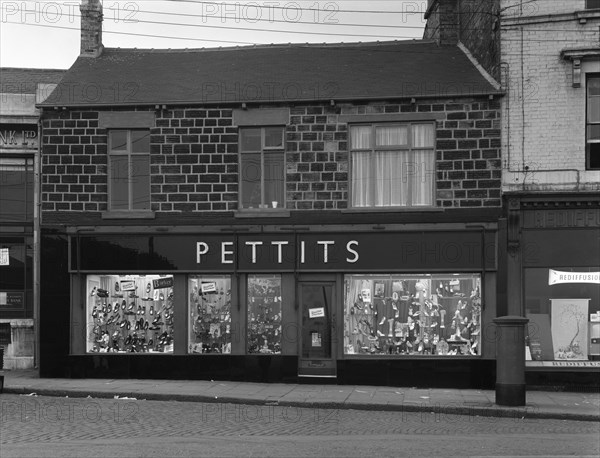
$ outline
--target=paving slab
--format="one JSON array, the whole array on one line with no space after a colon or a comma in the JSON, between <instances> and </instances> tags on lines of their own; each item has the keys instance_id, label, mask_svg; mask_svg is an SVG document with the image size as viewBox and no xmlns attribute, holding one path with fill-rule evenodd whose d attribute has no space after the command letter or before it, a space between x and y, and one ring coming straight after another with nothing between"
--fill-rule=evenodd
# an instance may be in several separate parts
<instances>
[{"instance_id":1,"label":"paving slab","mask_svg":"<svg viewBox=\"0 0 600 458\"><path fill-rule=\"evenodd\" d=\"M39 378L36 371L0 371L5 376L4 393L29 395L34 392L38 395L79 397L126 398L207 402L347 409L390 410L412 412L429 412L492 417L545 418L592 421L600 421L600 393L578 393L527 391L525 406L511 407L495 405L495 392L491 390L426 389L413 387L377 387L361 385L297 384L216 381L125 379L79 379Z\"/></svg>"}]
</instances>

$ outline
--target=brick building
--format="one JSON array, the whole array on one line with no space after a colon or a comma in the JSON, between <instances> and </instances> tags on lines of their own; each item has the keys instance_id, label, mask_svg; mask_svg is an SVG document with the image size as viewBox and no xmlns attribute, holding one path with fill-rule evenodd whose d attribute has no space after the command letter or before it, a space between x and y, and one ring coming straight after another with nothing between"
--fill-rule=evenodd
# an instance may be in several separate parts
<instances>
[{"instance_id":1,"label":"brick building","mask_svg":"<svg viewBox=\"0 0 600 458\"><path fill-rule=\"evenodd\" d=\"M497 313L498 220L501 215L500 87L464 44L423 41L318 45L280 45L193 50L105 49L101 41L101 5L92 0L82 4L82 53L50 98L43 105L42 200L42 375L296 380L303 377L331 378L343 383L438 386L490 386L493 382L495 349L486 329Z\"/></svg>"},{"instance_id":2,"label":"brick building","mask_svg":"<svg viewBox=\"0 0 600 458\"><path fill-rule=\"evenodd\" d=\"M505 93L502 110L503 150L503 190L507 221L507 273L509 314L529 317L527 380L532 385L597 385L600 366L600 128L600 2L592 0L562 2L540 0L532 2L500 1L502 82Z\"/></svg>"},{"instance_id":3,"label":"brick building","mask_svg":"<svg viewBox=\"0 0 600 458\"><path fill-rule=\"evenodd\" d=\"M36 363L36 328L39 276L35 246L39 245L39 214L36 210L38 202L36 191L39 187L35 171L39 169L39 137L38 133L39 111L34 105L44 100L60 80L65 70L11 68L0 68L0 345L4 350L3 364L6 369L32 369Z\"/></svg>"}]
</instances>

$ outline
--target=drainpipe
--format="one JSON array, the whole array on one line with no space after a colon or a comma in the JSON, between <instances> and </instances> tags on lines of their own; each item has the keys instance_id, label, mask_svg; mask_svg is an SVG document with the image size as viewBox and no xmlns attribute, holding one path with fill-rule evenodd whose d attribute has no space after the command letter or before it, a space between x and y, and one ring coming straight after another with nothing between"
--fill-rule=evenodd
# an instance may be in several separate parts
<instances>
[{"instance_id":1,"label":"drainpipe","mask_svg":"<svg viewBox=\"0 0 600 458\"><path fill-rule=\"evenodd\" d=\"M33 310L34 332L34 367L39 370L40 340L40 246L41 236L40 232L41 220L41 162L42 140L42 122L43 110L42 108L38 122L38 145L34 160L33 216Z\"/></svg>"}]
</instances>

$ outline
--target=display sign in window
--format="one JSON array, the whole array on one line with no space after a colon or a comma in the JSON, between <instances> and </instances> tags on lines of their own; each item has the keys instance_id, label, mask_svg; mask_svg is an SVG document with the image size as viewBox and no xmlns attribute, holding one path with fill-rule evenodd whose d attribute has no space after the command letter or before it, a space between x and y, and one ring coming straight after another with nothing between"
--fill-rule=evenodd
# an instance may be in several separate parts
<instances>
[{"instance_id":1,"label":"display sign in window","mask_svg":"<svg viewBox=\"0 0 600 458\"><path fill-rule=\"evenodd\" d=\"M416 275L393 274L389 275L345 275L344 312L344 354L349 355L382 355L459 356L476 356L481 354L481 280L478 274Z\"/></svg>"},{"instance_id":2,"label":"display sign in window","mask_svg":"<svg viewBox=\"0 0 600 458\"><path fill-rule=\"evenodd\" d=\"M555 362L550 367L576 366L587 361L600 361L600 274L597 268L531 268L525 269L525 316L530 320L527 326L526 349L527 365L533 366L540 365L549 366L545 362Z\"/></svg>"}]
</instances>

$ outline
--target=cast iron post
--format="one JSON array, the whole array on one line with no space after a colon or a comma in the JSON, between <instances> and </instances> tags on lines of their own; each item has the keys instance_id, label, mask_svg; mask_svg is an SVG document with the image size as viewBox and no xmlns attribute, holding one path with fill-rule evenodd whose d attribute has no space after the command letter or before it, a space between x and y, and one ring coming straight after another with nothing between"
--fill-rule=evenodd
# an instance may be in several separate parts
<instances>
[{"instance_id":1,"label":"cast iron post","mask_svg":"<svg viewBox=\"0 0 600 458\"><path fill-rule=\"evenodd\" d=\"M526 402L525 363L525 326L529 320L519 316L504 316L493 320L497 327L496 334L496 404L508 406L524 406Z\"/></svg>"}]
</instances>

